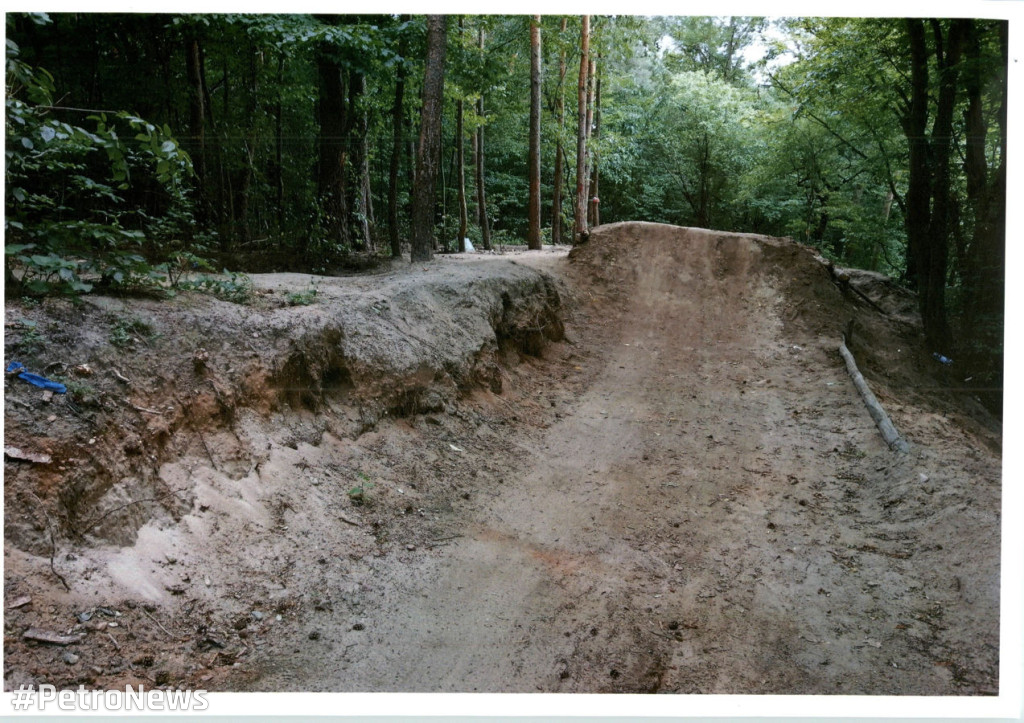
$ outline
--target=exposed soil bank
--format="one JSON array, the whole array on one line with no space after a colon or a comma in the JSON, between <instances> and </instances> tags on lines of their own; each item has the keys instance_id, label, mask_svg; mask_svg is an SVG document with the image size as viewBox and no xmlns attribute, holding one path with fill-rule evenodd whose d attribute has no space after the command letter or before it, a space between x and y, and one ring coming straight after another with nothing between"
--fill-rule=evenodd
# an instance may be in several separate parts
<instances>
[{"instance_id":1,"label":"exposed soil bank","mask_svg":"<svg viewBox=\"0 0 1024 723\"><path fill-rule=\"evenodd\" d=\"M138 407L178 403L158 416L128 408L98 434L73 415L48 451L57 467L66 444L86 465L122 464L144 485L147 474L116 435L130 413L144 460L153 454L148 489L182 492L118 512L112 489L133 500L138 488L115 481L96 498L81 496L79 517L62 517L67 469L48 478L42 465L8 461L5 600L31 594L33 603L6 613L7 686L30 680L103 686L137 680L235 690L508 691L990 695L998 684L999 429L920 349L918 324L901 294L870 274L851 278L885 313L844 291L813 253L788 241L647 224L601 226L570 258L548 252L502 259L440 260L428 270L321 282L313 307L254 310L202 300L135 306L165 337L118 361ZM887 449L845 372L836 347L844 330L873 389L913 448L908 456ZM8 444L30 446L52 410L8 380ZM99 372L115 362L103 356L102 312L85 310L70 347ZM84 633L73 663L62 662L62 650L20 640L29 625ZM59 528L54 565L73 587L66 593L50 572L49 540L43 508ZM309 277L261 278L263 288L302 289ZM87 514L110 514L78 539L73 524ZM56 312L46 308L13 312L44 321ZM166 422L161 442L147 435L155 418ZM108 398L125 386L111 378ZM197 368L196 347L210 354Z\"/></svg>"}]
</instances>

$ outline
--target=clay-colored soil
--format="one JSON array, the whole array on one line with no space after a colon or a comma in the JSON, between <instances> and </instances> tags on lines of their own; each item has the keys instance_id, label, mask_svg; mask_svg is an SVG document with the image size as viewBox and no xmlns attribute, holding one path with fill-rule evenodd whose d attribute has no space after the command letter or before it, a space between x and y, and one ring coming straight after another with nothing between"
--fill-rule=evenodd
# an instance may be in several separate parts
<instances>
[{"instance_id":1,"label":"clay-colored soil","mask_svg":"<svg viewBox=\"0 0 1024 723\"><path fill-rule=\"evenodd\" d=\"M384 327L369 315L345 320L333 342L310 317L335 307L263 311L265 323L286 329L283 313L319 340L302 357L320 372L305 377L281 361L294 332L274 348L256 348L264 380L230 399L232 413L175 418L153 477L109 488L87 503L119 520L110 490L130 501L137 489L182 491L145 507L120 538L115 530L76 538L61 525L60 480L39 473L37 464L6 461L5 601L29 594L34 602L5 612L6 686L32 681L107 686L138 681L231 690L730 693L982 695L999 691L1000 428L921 347L911 304L881 278L856 274L853 279L888 315L843 292L813 253L788 241L647 224L601 227L573 254L546 251L502 259L440 260L429 270L329 282L348 309L367 294L394 304ZM450 310L470 287L497 301L479 341L458 342L459 319L418 323L397 291ZM864 373L912 448L906 456L887 449L848 377L836 347L845 329ZM21 640L28 626L83 633L74 664L62 661L63 649ZM8 444L28 445L32 409L8 403ZM426 345L406 363L382 362L380 382L373 382L372 360L410 343L403 333ZM205 388L236 384L246 368L237 349ZM533 292L487 291L491 276L514 277ZM67 593L50 571L47 524L58 528L53 563L71 585ZM308 278L263 277L260 287L299 288ZM269 394L288 369L292 385ZM303 383L317 388L305 404Z\"/></svg>"}]
</instances>

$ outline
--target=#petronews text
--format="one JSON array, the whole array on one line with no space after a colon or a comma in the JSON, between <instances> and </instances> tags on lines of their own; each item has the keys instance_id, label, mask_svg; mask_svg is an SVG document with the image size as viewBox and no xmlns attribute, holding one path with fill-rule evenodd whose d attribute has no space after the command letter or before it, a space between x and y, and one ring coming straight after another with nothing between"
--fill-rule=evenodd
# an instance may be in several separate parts
<instances>
[{"instance_id":1,"label":"#petronews text","mask_svg":"<svg viewBox=\"0 0 1024 723\"><path fill-rule=\"evenodd\" d=\"M146 690L140 685L137 690L129 685L123 690L86 690L83 684L76 689L57 690L52 684L42 684L37 687L24 685L13 691L12 705L15 711L44 711L48 710L73 711L161 711L204 711L208 709L207 690Z\"/></svg>"}]
</instances>

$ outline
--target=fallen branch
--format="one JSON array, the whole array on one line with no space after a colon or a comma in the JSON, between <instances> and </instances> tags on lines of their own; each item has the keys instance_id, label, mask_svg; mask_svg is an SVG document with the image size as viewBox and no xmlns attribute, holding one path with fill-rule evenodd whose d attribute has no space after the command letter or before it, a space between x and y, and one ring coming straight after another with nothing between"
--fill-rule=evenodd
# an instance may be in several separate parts
<instances>
[{"instance_id":1,"label":"fallen branch","mask_svg":"<svg viewBox=\"0 0 1024 723\"><path fill-rule=\"evenodd\" d=\"M905 453L909 451L909 445L900 435L879 402L872 392L863 376L859 371L853 356L846 345L846 336L844 335L839 347L840 353L845 361L848 371L870 414L888 446L892 449Z\"/></svg>"},{"instance_id":2,"label":"fallen branch","mask_svg":"<svg viewBox=\"0 0 1024 723\"><path fill-rule=\"evenodd\" d=\"M888 315L886 311L861 291L851 284L847 284L847 287L855 293L878 312L884 315Z\"/></svg>"},{"instance_id":3,"label":"fallen branch","mask_svg":"<svg viewBox=\"0 0 1024 723\"><path fill-rule=\"evenodd\" d=\"M831 270L833 277L836 280L842 291L852 291L877 311L883 315L889 315L886 311L865 294L853 285L848 273L836 269L832 266Z\"/></svg>"},{"instance_id":4,"label":"fallen branch","mask_svg":"<svg viewBox=\"0 0 1024 723\"><path fill-rule=\"evenodd\" d=\"M188 491L188 488L177 488L156 496L134 500L128 502L108 510L98 517L90 522L82 529L76 529L75 531L78 535L83 536L95 528L108 517L115 513L135 505L151 502L160 502L168 497L179 495Z\"/></svg>"},{"instance_id":5,"label":"fallen branch","mask_svg":"<svg viewBox=\"0 0 1024 723\"><path fill-rule=\"evenodd\" d=\"M201 431L188 412L189 408L175 395L174 398L183 411L187 422L199 438L214 470L219 472L219 469L205 438ZM218 396L219 402L219 392L214 384L214 389Z\"/></svg>"},{"instance_id":6,"label":"fallen branch","mask_svg":"<svg viewBox=\"0 0 1024 723\"><path fill-rule=\"evenodd\" d=\"M140 608L140 611L163 631L170 638L174 639L177 637L169 631L155 618L147 612L144 608Z\"/></svg>"},{"instance_id":7,"label":"fallen branch","mask_svg":"<svg viewBox=\"0 0 1024 723\"><path fill-rule=\"evenodd\" d=\"M51 544L50 551L49 562L51 571L58 579L62 584L66 591L71 591L71 588L65 577L58 572L55 565L56 541L52 526L49 522L49 518L47 515L47 525Z\"/></svg>"},{"instance_id":8,"label":"fallen branch","mask_svg":"<svg viewBox=\"0 0 1024 723\"><path fill-rule=\"evenodd\" d=\"M31 492L27 493L35 499L43 515L46 522L46 526L50 541L49 565L52 573L61 583L67 592L72 590L65 577L58 572L55 565L55 557L57 548L56 543L56 539L51 519L45 508L43 501L38 496Z\"/></svg>"},{"instance_id":9,"label":"fallen branch","mask_svg":"<svg viewBox=\"0 0 1024 723\"><path fill-rule=\"evenodd\" d=\"M451 540L463 537L462 533L449 536L437 538L433 538L430 542L439 542Z\"/></svg>"}]
</instances>

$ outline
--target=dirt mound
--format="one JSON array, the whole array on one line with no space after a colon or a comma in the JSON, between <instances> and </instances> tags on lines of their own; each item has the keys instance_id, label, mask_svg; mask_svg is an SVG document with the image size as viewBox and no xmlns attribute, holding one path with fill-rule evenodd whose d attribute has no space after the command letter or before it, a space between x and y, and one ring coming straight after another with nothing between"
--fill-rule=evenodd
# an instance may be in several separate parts
<instances>
[{"instance_id":1,"label":"dirt mound","mask_svg":"<svg viewBox=\"0 0 1024 723\"><path fill-rule=\"evenodd\" d=\"M995 450L1001 446L1001 424L956 374L956 370L939 362L925 344L915 296L880 273L835 267L810 248L789 239L641 222L624 222L594 228L588 242L569 254L581 282L598 287L593 293L618 301L635 296L650 306L675 297L696 307L712 309L719 325L728 330L731 319L771 299L778 304L780 320L786 329L836 346L845 335L863 373L883 397L907 399L956 418L957 423L971 429Z\"/></svg>"},{"instance_id":2,"label":"dirt mound","mask_svg":"<svg viewBox=\"0 0 1024 723\"><path fill-rule=\"evenodd\" d=\"M626 222L597 227L587 243L573 250L569 259L584 270L590 280L608 288L617 296L638 294L643 303L655 306L668 299L717 299L713 312L723 319L764 300L765 293L781 293L783 324L796 324L809 333L839 337L854 312L835 281L830 265L809 247L784 239L752 234L731 233L653 223Z\"/></svg>"}]
</instances>

